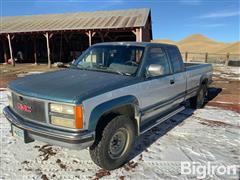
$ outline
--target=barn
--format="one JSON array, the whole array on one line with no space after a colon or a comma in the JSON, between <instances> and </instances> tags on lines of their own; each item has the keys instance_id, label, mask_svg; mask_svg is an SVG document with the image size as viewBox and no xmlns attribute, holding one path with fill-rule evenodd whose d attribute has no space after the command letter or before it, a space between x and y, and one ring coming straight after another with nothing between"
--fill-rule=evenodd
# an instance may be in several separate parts
<instances>
[{"instance_id":1,"label":"barn","mask_svg":"<svg viewBox=\"0 0 240 180\"><path fill-rule=\"evenodd\" d=\"M59 14L31 15L29 16L13 16L1 17L0 42L0 63L8 62L8 59L13 59L11 64L15 65L15 60L20 63L48 63L49 67L55 62L61 62L66 63L71 61L81 54L86 49L93 44L101 42L120 41L135 41L139 42L144 41L148 42L152 40L151 12L150 9L131 9L127 10L102 11L90 12L83 12Z\"/></svg>"}]
</instances>

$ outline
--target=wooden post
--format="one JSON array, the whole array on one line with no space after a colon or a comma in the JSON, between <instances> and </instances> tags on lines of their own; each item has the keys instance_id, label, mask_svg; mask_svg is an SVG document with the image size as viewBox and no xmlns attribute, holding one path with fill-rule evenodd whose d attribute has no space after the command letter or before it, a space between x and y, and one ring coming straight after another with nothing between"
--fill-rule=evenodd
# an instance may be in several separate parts
<instances>
[{"instance_id":1,"label":"wooden post","mask_svg":"<svg viewBox=\"0 0 240 180\"><path fill-rule=\"evenodd\" d=\"M230 53L227 53L226 56L225 66L228 66L230 55Z\"/></svg>"},{"instance_id":2,"label":"wooden post","mask_svg":"<svg viewBox=\"0 0 240 180\"><path fill-rule=\"evenodd\" d=\"M10 55L12 61L12 65L15 66L15 60L13 56L13 54L12 47L10 34L7 35L9 45L9 49Z\"/></svg>"},{"instance_id":3,"label":"wooden post","mask_svg":"<svg viewBox=\"0 0 240 180\"><path fill-rule=\"evenodd\" d=\"M140 35L139 30L137 27L137 29L132 31L135 35L136 39L136 42L139 42L139 33Z\"/></svg>"},{"instance_id":4,"label":"wooden post","mask_svg":"<svg viewBox=\"0 0 240 180\"><path fill-rule=\"evenodd\" d=\"M208 59L208 53L206 51L205 56L205 63L207 63Z\"/></svg>"},{"instance_id":5,"label":"wooden post","mask_svg":"<svg viewBox=\"0 0 240 180\"><path fill-rule=\"evenodd\" d=\"M92 44L92 32L90 31L88 32L89 42L89 48Z\"/></svg>"},{"instance_id":6,"label":"wooden post","mask_svg":"<svg viewBox=\"0 0 240 180\"><path fill-rule=\"evenodd\" d=\"M142 28L139 28L139 42L142 42L143 33L142 32Z\"/></svg>"},{"instance_id":7,"label":"wooden post","mask_svg":"<svg viewBox=\"0 0 240 180\"><path fill-rule=\"evenodd\" d=\"M188 62L188 52L185 52L185 62Z\"/></svg>"},{"instance_id":8,"label":"wooden post","mask_svg":"<svg viewBox=\"0 0 240 180\"><path fill-rule=\"evenodd\" d=\"M89 38L89 48L92 44L92 38L96 33L97 32L93 32L89 30L89 31L85 33Z\"/></svg>"},{"instance_id":9,"label":"wooden post","mask_svg":"<svg viewBox=\"0 0 240 180\"><path fill-rule=\"evenodd\" d=\"M35 36L33 40L34 46L34 60L36 66L37 64L37 50L36 43L36 39Z\"/></svg>"},{"instance_id":10,"label":"wooden post","mask_svg":"<svg viewBox=\"0 0 240 180\"><path fill-rule=\"evenodd\" d=\"M49 34L47 31L47 33L43 35L46 37L47 49L48 63L48 67L51 68L51 62L50 55L50 51L49 38Z\"/></svg>"},{"instance_id":11,"label":"wooden post","mask_svg":"<svg viewBox=\"0 0 240 180\"><path fill-rule=\"evenodd\" d=\"M136 29L136 35L135 33L136 37L136 42L139 42L139 29Z\"/></svg>"},{"instance_id":12,"label":"wooden post","mask_svg":"<svg viewBox=\"0 0 240 180\"><path fill-rule=\"evenodd\" d=\"M4 38L2 41L3 45L4 57L5 62L7 65L8 61L7 63L8 60L7 55L7 51L6 46Z\"/></svg>"}]
</instances>

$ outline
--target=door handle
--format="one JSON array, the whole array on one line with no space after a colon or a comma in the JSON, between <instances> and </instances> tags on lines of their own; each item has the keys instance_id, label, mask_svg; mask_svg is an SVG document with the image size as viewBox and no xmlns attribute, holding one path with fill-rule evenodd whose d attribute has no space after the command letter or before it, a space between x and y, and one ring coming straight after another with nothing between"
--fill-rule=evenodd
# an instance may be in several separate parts
<instances>
[{"instance_id":1,"label":"door handle","mask_svg":"<svg viewBox=\"0 0 240 180\"><path fill-rule=\"evenodd\" d=\"M174 79L171 79L170 82L170 84L174 84L175 83Z\"/></svg>"}]
</instances>

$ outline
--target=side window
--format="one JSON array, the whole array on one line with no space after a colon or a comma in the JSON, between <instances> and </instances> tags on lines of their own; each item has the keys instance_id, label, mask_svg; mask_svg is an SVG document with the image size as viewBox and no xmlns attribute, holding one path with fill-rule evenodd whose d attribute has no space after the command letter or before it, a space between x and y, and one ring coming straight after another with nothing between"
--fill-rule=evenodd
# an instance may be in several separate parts
<instances>
[{"instance_id":1,"label":"side window","mask_svg":"<svg viewBox=\"0 0 240 180\"><path fill-rule=\"evenodd\" d=\"M147 67L152 64L162 65L161 66L163 67L163 71L164 73L162 74L166 75L170 74L170 67L168 61L167 56L165 52L162 48L156 47L152 48L151 48L148 54L147 63Z\"/></svg>"},{"instance_id":2,"label":"side window","mask_svg":"<svg viewBox=\"0 0 240 180\"><path fill-rule=\"evenodd\" d=\"M168 51L170 58L170 60L172 64L174 73L182 72L184 69L184 65L181 58L181 55L177 49L178 48L174 48L170 47L169 49L168 47Z\"/></svg>"}]
</instances>

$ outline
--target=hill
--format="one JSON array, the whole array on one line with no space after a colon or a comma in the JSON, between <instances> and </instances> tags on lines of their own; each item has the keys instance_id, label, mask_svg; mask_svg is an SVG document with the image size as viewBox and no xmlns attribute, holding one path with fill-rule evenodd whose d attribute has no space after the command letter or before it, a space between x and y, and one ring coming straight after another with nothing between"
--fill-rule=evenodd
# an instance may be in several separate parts
<instances>
[{"instance_id":1,"label":"hill","mask_svg":"<svg viewBox=\"0 0 240 180\"><path fill-rule=\"evenodd\" d=\"M204 42L212 44L210 43L216 43L216 41L212 39L208 38L208 37L201 34L195 34L191 35L180 41L179 42L180 44L191 43L195 41L196 42Z\"/></svg>"},{"instance_id":2,"label":"hill","mask_svg":"<svg viewBox=\"0 0 240 180\"><path fill-rule=\"evenodd\" d=\"M227 52L234 54L239 54L240 52L240 41L233 43L229 45L224 48L217 51L217 53L229 53Z\"/></svg>"},{"instance_id":3,"label":"hill","mask_svg":"<svg viewBox=\"0 0 240 180\"><path fill-rule=\"evenodd\" d=\"M153 40L153 42L165 43L174 44L178 46L182 52L187 52L185 51L192 52L199 52L206 53L204 52L215 53L228 53L226 52L233 53L240 53L240 42L230 43L219 42L209 38L208 37L201 34L194 34L185 38L178 42L166 39L158 40Z\"/></svg>"}]
</instances>

